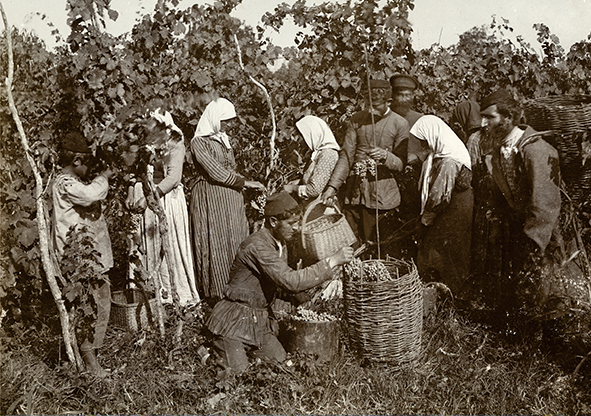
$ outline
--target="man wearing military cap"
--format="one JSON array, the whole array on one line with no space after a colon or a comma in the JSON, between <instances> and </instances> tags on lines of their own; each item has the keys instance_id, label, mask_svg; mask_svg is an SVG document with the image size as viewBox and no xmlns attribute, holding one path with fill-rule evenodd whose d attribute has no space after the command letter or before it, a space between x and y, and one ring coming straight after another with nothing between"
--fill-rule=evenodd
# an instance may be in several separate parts
<instances>
[{"instance_id":1,"label":"man wearing military cap","mask_svg":"<svg viewBox=\"0 0 591 416\"><path fill-rule=\"evenodd\" d=\"M365 87L366 109L356 113L351 117L337 164L322 196L323 201L331 203L339 189L346 183L344 214L361 243L374 239L376 226L376 208L381 215L400 206L401 198L395 174L403 170L406 163L409 126L405 119L390 109L391 89L389 82L385 80L371 79L370 85L371 95Z\"/></svg>"},{"instance_id":2,"label":"man wearing military cap","mask_svg":"<svg viewBox=\"0 0 591 416\"><path fill-rule=\"evenodd\" d=\"M242 242L235 257L224 293L224 298L216 304L206 324L207 328L214 334L214 346L219 353L224 367L228 373L245 371L249 365L246 350L252 350L256 356L270 358L282 361L286 359L286 353L276 336L271 307L274 300L282 292L297 293L319 285L333 277L332 268L350 262L353 257L353 248L343 247L332 255L306 268L295 270L288 266L286 244L299 230L301 217L299 205L286 191L282 191L268 198L265 207L265 226Z\"/></svg>"},{"instance_id":3,"label":"man wearing military cap","mask_svg":"<svg viewBox=\"0 0 591 416\"><path fill-rule=\"evenodd\" d=\"M412 108L415 98L415 91L419 86L419 82L414 76L407 74L395 74L390 79L390 83L392 90L392 98L391 109L395 112L403 117L407 120L410 129L423 114L413 110ZM422 148L418 140L409 136L408 151L408 159L409 165L422 159Z\"/></svg>"},{"instance_id":4,"label":"man wearing military cap","mask_svg":"<svg viewBox=\"0 0 591 416\"><path fill-rule=\"evenodd\" d=\"M402 201L400 209L400 218L405 222L417 217L420 212L420 195L418 189L418 183L421 171L422 163L426 156L425 152L422 145L418 139L407 133L408 137L407 165L405 168L404 175L400 175L400 181L399 185L402 197ZM394 112L405 118L408 123L409 130L423 114L413 110L415 96L415 92L420 85L417 79L413 75L399 73L391 76L389 80L393 93L391 108ZM400 241L401 246L412 247L411 251L415 249L412 242L412 235L407 239Z\"/></svg>"}]
</instances>

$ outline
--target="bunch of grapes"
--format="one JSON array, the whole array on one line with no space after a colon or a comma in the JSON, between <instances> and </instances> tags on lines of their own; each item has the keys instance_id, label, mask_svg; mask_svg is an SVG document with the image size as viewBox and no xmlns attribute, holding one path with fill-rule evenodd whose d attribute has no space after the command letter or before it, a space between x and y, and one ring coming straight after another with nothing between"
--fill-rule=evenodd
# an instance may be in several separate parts
<instances>
[{"instance_id":1,"label":"bunch of grapes","mask_svg":"<svg viewBox=\"0 0 591 416\"><path fill-rule=\"evenodd\" d=\"M363 262L357 258L350 262L351 263L345 265L345 272L350 279L355 280L361 280L377 282L388 281L393 280L386 266L380 261Z\"/></svg>"},{"instance_id":2,"label":"bunch of grapes","mask_svg":"<svg viewBox=\"0 0 591 416\"><path fill-rule=\"evenodd\" d=\"M325 312L320 313L298 306L296 313L292 315L292 319L299 321L314 322L328 322L336 320L336 317L330 314Z\"/></svg>"},{"instance_id":3,"label":"bunch of grapes","mask_svg":"<svg viewBox=\"0 0 591 416\"><path fill-rule=\"evenodd\" d=\"M355 257L352 261L344 265L344 269L346 274L349 278L353 278L357 279L360 277L360 273L363 266L361 261L359 258Z\"/></svg>"},{"instance_id":4,"label":"bunch of grapes","mask_svg":"<svg viewBox=\"0 0 591 416\"><path fill-rule=\"evenodd\" d=\"M132 235L140 233L142 221L143 221L143 214L141 213L132 213L131 216L131 223L130 232Z\"/></svg>"},{"instance_id":5,"label":"bunch of grapes","mask_svg":"<svg viewBox=\"0 0 591 416\"><path fill-rule=\"evenodd\" d=\"M261 192L261 193L257 195L255 199L251 200L251 206L256 210L262 215L264 215L264 211L266 203L267 197L266 192Z\"/></svg>"},{"instance_id":6,"label":"bunch of grapes","mask_svg":"<svg viewBox=\"0 0 591 416\"><path fill-rule=\"evenodd\" d=\"M354 174L361 178L365 178L368 174L372 177L375 177L376 175L377 162L374 159L368 158L361 161L356 162L353 167Z\"/></svg>"}]
</instances>

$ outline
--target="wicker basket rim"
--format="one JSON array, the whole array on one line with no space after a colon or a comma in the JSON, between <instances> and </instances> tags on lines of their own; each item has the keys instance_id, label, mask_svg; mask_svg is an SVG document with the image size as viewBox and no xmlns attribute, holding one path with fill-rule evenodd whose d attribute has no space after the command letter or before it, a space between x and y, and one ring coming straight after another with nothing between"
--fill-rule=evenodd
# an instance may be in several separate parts
<instances>
[{"instance_id":1,"label":"wicker basket rim","mask_svg":"<svg viewBox=\"0 0 591 416\"><path fill-rule=\"evenodd\" d=\"M578 95L565 95L549 96L528 100L527 99L526 104L530 105L553 106L571 106L591 104L591 95L585 95L582 94Z\"/></svg>"},{"instance_id":2,"label":"wicker basket rim","mask_svg":"<svg viewBox=\"0 0 591 416\"><path fill-rule=\"evenodd\" d=\"M394 266L398 267L402 266L407 267L412 270L412 269L414 265L415 267L414 262L410 262L398 259L388 259L390 260L382 259L368 259L362 261L362 264L371 263L377 262L384 263L385 266Z\"/></svg>"},{"instance_id":3,"label":"wicker basket rim","mask_svg":"<svg viewBox=\"0 0 591 416\"><path fill-rule=\"evenodd\" d=\"M394 284L398 285L400 280L407 277L412 276L418 276L418 271L415 266L414 262L407 262L403 260L395 259L388 260L380 259L370 259L362 261L362 264L373 262L391 263L385 266L393 266L398 268L401 266L408 267L408 272L403 274L399 274L398 278L394 278L393 275L391 280L370 281L362 280L357 280L347 279L349 282L349 284L358 285L385 285Z\"/></svg>"},{"instance_id":4,"label":"wicker basket rim","mask_svg":"<svg viewBox=\"0 0 591 416\"><path fill-rule=\"evenodd\" d=\"M145 302L123 303L120 301L114 299L114 296L122 294L124 294L128 291L139 292L141 295L141 290L137 288L128 288L126 289L112 292L111 297L111 303L117 306L125 308L138 307L136 306ZM156 300L153 294L154 293L147 292L148 297L148 301Z\"/></svg>"},{"instance_id":5,"label":"wicker basket rim","mask_svg":"<svg viewBox=\"0 0 591 416\"><path fill-rule=\"evenodd\" d=\"M307 219L312 210L318 205L323 204L322 200L320 195L319 197L310 203L307 207L302 218L301 225L301 231L303 234L305 229L308 224L321 219L326 216L334 215L336 214L327 214L329 215L324 214L318 218L313 220L308 223ZM344 216L336 204L334 207L337 215Z\"/></svg>"},{"instance_id":6,"label":"wicker basket rim","mask_svg":"<svg viewBox=\"0 0 591 416\"><path fill-rule=\"evenodd\" d=\"M304 234L308 234L313 232L317 232L324 231L332 227L336 222L342 218L344 218L343 214L335 213L333 214L326 214L307 223L307 228L303 232ZM337 221L328 221L335 217Z\"/></svg>"}]
</instances>

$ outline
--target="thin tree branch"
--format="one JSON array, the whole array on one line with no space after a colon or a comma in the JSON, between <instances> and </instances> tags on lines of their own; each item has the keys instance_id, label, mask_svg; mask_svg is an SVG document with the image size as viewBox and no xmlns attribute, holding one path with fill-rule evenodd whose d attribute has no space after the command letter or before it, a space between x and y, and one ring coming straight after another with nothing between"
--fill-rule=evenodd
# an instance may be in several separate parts
<instances>
[{"instance_id":1,"label":"thin tree branch","mask_svg":"<svg viewBox=\"0 0 591 416\"><path fill-rule=\"evenodd\" d=\"M59 312L67 357L71 362L76 364L78 369L82 370L84 367L82 362L79 358L79 354L74 354L78 347L72 340L70 326L70 319L63 300L61 291L56 280L56 276L61 276L55 265L50 254L49 241L49 227L46 219L45 206L43 198L43 192L44 188L41 173L31 152L30 146L17 110L12 92L12 85L14 74L14 61L10 29L2 3L0 1L0 9L5 29L5 37L7 46L8 58L8 75L6 79L6 88L9 107L16 125L25 153L26 158L33 172L36 184L35 193L37 212L36 219L39 235L39 240L42 263L50 289Z\"/></svg>"},{"instance_id":2,"label":"thin tree branch","mask_svg":"<svg viewBox=\"0 0 591 416\"><path fill-rule=\"evenodd\" d=\"M265 96L270 110L270 114L272 123L272 132L270 140L270 153L271 153L269 169L266 176L268 177L270 173L274 168L278 155L275 149L276 129L276 125L275 116L273 108L271 99L266 87L259 82L250 75L248 75L251 81L262 90ZM245 71L245 67L242 60L240 44L235 33L234 38L238 53L239 64L243 71Z\"/></svg>"}]
</instances>

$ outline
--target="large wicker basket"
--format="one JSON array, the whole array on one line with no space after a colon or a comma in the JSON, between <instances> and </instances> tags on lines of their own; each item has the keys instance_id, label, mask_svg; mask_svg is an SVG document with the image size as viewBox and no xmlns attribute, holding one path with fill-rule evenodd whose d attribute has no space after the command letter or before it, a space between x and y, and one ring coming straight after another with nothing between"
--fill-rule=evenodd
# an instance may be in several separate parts
<instances>
[{"instance_id":1,"label":"large wicker basket","mask_svg":"<svg viewBox=\"0 0 591 416\"><path fill-rule=\"evenodd\" d=\"M554 146L559 152L561 173L564 180L569 197L576 203L591 203L591 159L588 159L588 148L591 141L591 95L561 95L559 96L551 96L527 101L524 107L525 116L528 124L538 131L547 131L543 138Z\"/></svg>"},{"instance_id":2,"label":"large wicker basket","mask_svg":"<svg viewBox=\"0 0 591 416\"><path fill-rule=\"evenodd\" d=\"M307 223L308 217L314 208L322 203L319 198L309 204L302 219L301 234L302 247L307 256L314 260L321 260L333 254L341 248L354 244L357 240L351 228L344 215L335 206L336 212L332 214L325 214Z\"/></svg>"},{"instance_id":3,"label":"large wicker basket","mask_svg":"<svg viewBox=\"0 0 591 416\"><path fill-rule=\"evenodd\" d=\"M149 299L149 295L141 289L137 288L129 288L121 291L116 291L112 293L110 321L112 325L128 330L135 331L147 328L152 318L152 313L157 313L158 309L156 304L157 300L153 297Z\"/></svg>"},{"instance_id":4,"label":"large wicker basket","mask_svg":"<svg viewBox=\"0 0 591 416\"><path fill-rule=\"evenodd\" d=\"M344 285L344 299L349 335L353 346L361 358L371 362L387 362L395 364L411 363L420 355L423 314L423 289L415 264L395 259L387 260L367 260L361 263L360 269L353 276L350 272L346 273ZM384 281L364 281L362 270L373 262L380 262L387 268L392 279Z\"/></svg>"},{"instance_id":5,"label":"large wicker basket","mask_svg":"<svg viewBox=\"0 0 591 416\"><path fill-rule=\"evenodd\" d=\"M550 96L527 101L524 105L524 111L527 123L536 130L540 131L549 130L553 130L561 134L566 135L591 129L591 95L561 95L557 96Z\"/></svg>"}]
</instances>

